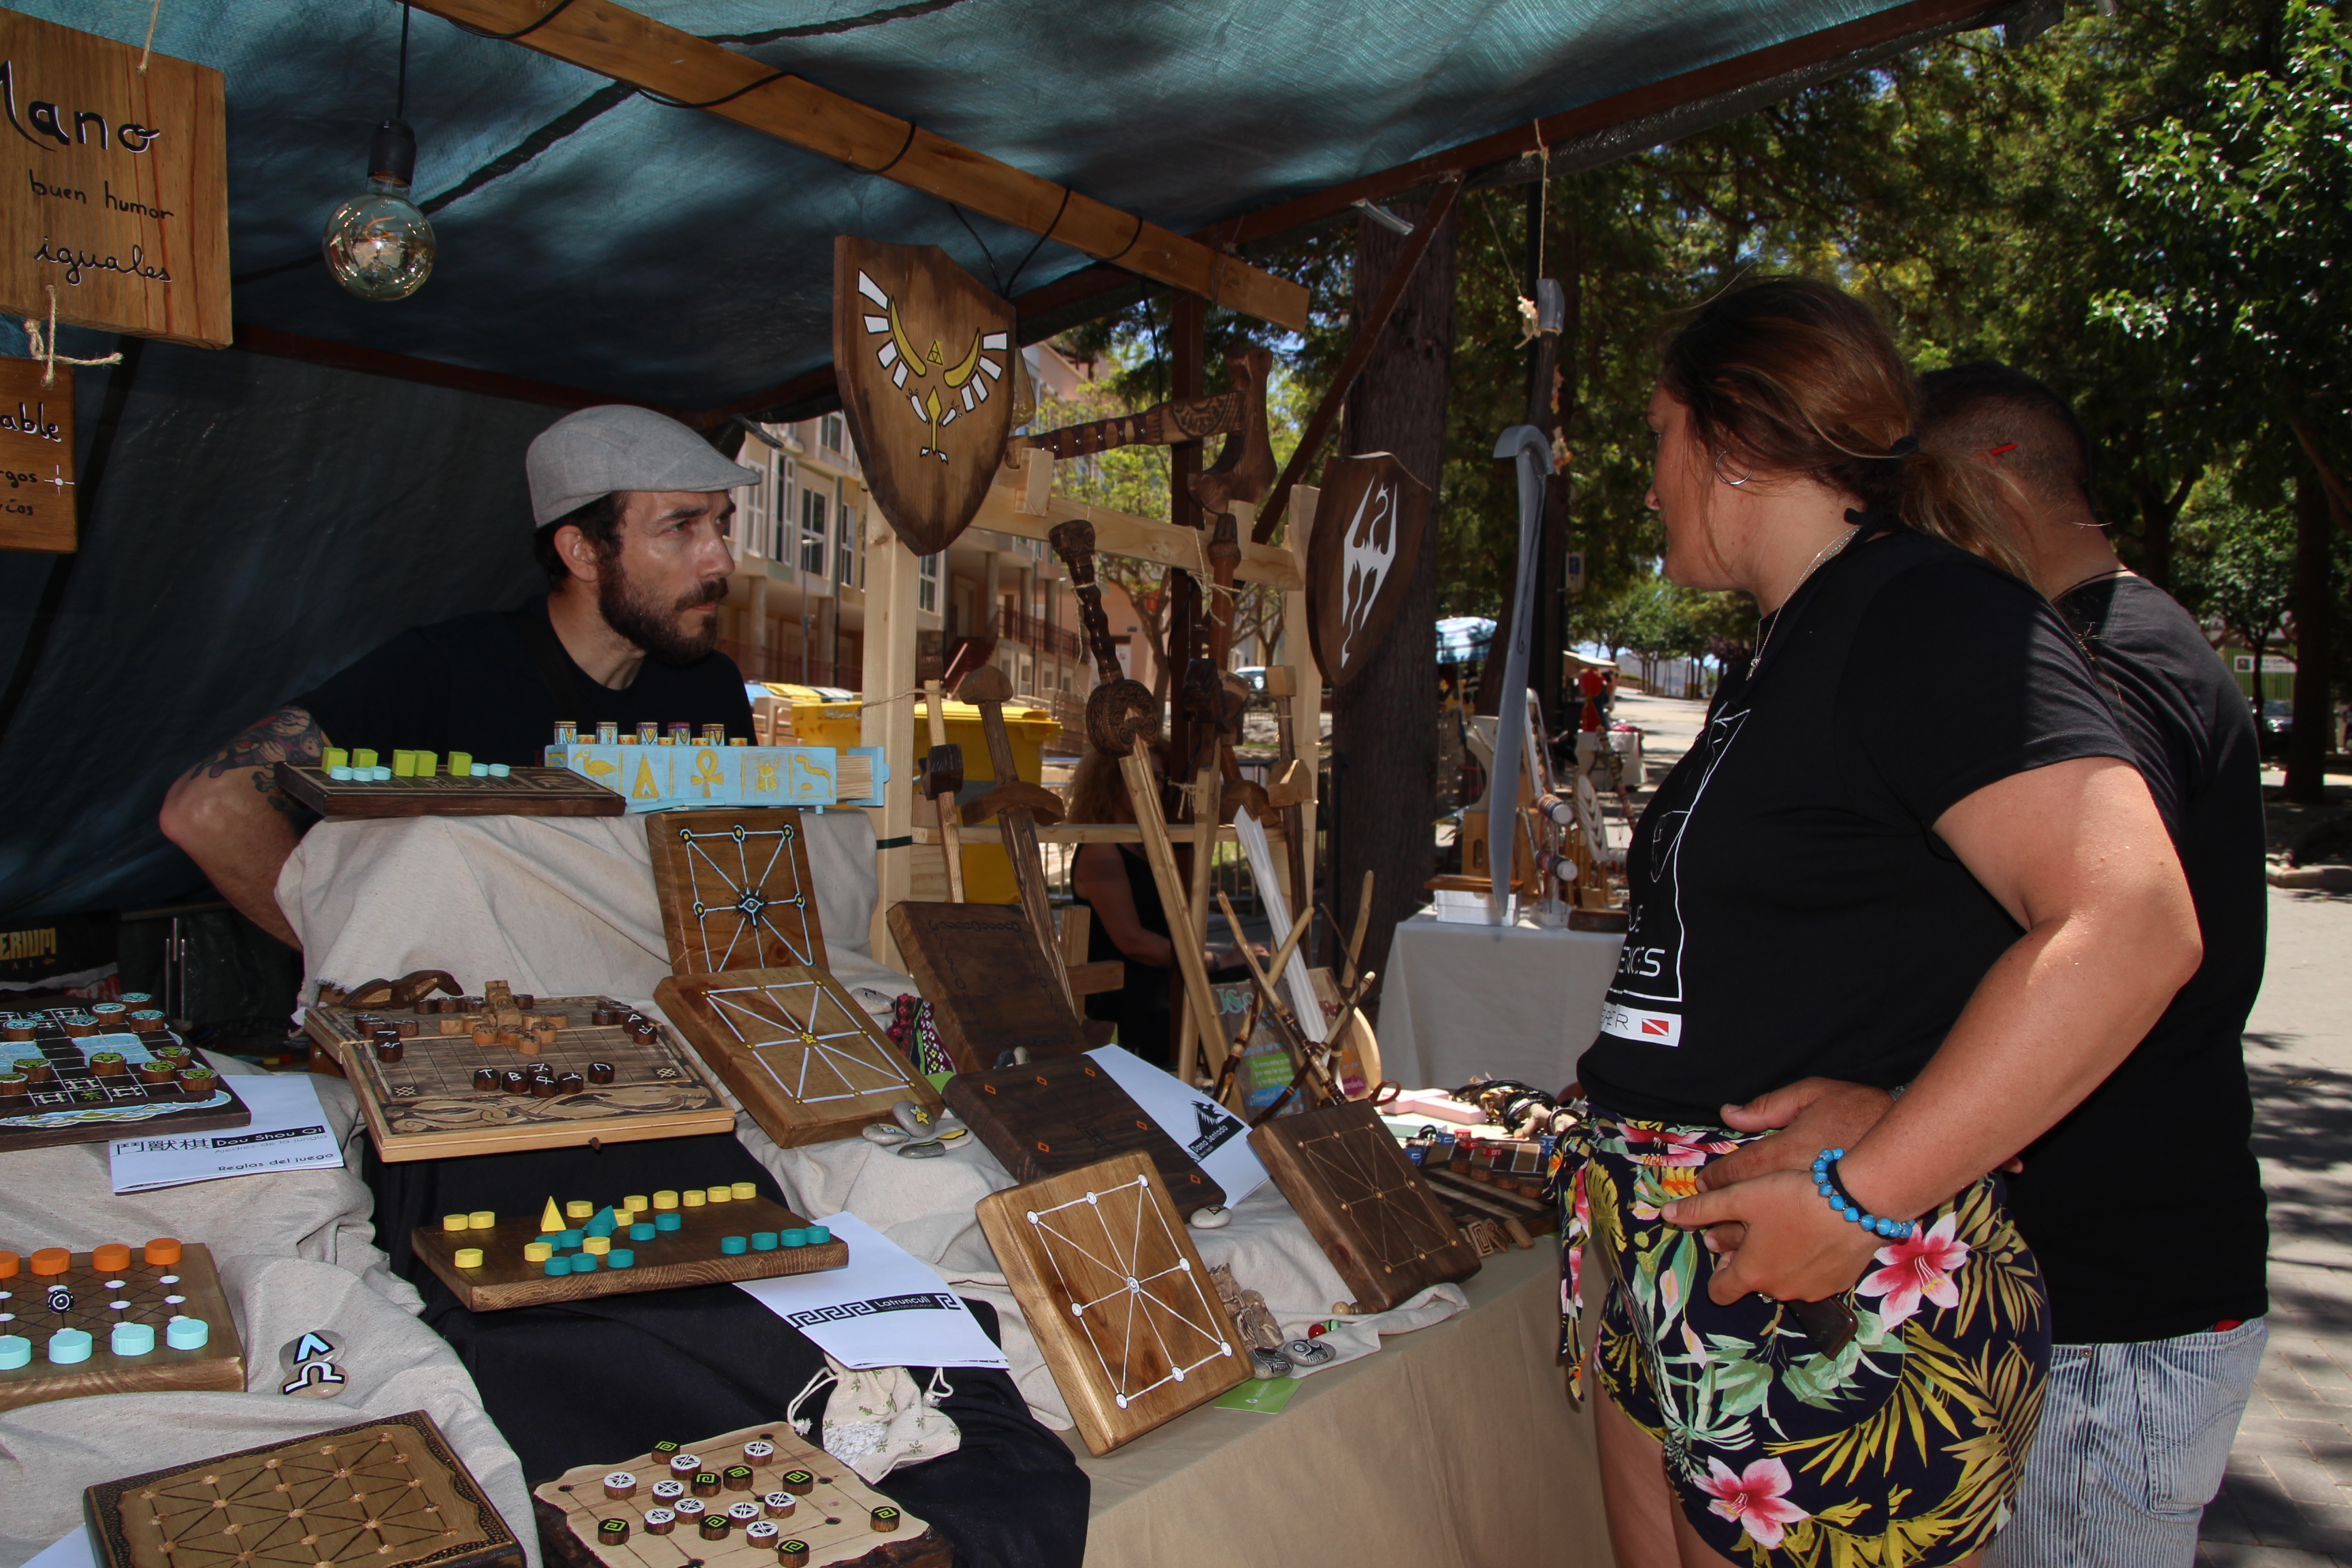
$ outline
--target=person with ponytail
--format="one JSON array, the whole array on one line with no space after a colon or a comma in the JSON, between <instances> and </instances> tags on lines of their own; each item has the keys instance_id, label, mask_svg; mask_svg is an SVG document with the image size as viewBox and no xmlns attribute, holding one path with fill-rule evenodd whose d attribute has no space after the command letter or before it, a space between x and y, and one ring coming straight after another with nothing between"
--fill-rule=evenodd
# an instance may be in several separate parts
<instances>
[{"instance_id":1,"label":"person with ponytail","mask_svg":"<svg viewBox=\"0 0 2352 1568\"><path fill-rule=\"evenodd\" d=\"M1553 1157L1567 1244L1564 1344L1573 1387L1594 1391L1609 1524L1620 1568L1871 1562L1929 1568L1974 1563L2007 1520L2037 1423L2051 1344L2041 1270L2008 1215L1999 1169L2100 1083L2199 965L2200 932L2178 858L2092 670L2064 624L2027 584L1984 464L1919 447L1915 384L1885 329L1855 300L1826 283L1779 278L1726 294L1704 308L1666 346L1649 416L1660 439L1650 503L1664 524L1666 576L1685 587L1748 593L1760 613L1754 653L1721 682L1701 736L1647 805L1629 852L1630 927L1598 1035L1578 1066L1590 1116ZM1895 1106L1853 1144L1701 1192L1702 1170L1756 1137L1727 1126L1725 1109L1808 1076L1878 1086ZM1590 1375L1583 1375L1581 1299L1606 1283Z\"/></svg>"}]
</instances>

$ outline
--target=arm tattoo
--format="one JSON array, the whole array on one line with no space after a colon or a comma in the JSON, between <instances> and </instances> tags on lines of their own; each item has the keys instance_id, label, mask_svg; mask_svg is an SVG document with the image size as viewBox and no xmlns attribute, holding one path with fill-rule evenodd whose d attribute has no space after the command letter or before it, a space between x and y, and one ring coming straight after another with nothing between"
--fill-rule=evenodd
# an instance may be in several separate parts
<instances>
[{"instance_id":1,"label":"arm tattoo","mask_svg":"<svg viewBox=\"0 0 2352 1568\"><path fill-rule=\"evenodd\" d=\"M188 776L217 779L231 772L249 770L254 788L279 812L291 815L301 809L277 786L271 764L282 761L298 763L316 763L323 753L325 739L315 720L302 708L282 708L236 734L220 749L189 771Z\"/></svg>"}]
</instances>

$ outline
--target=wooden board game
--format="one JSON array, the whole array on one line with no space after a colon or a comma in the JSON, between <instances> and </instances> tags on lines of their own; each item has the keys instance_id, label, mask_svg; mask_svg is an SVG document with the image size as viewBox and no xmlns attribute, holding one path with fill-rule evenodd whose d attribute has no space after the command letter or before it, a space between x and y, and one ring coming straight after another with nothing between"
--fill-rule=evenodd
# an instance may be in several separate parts
<instances>
[{"instance_id":1,"label":"wooden board game","mask_svg":"<svg viewBox=\"0 0 2352 1568\"><path fill-rule=\"evenodd\" d=\"M656 998L687 1039L776 1143L790 1147L854 1136L867 1124L890 1121L897 1102L911 1099L937 1114L943 1103L939 1094L838 981L824 970L790 966L667 978L656 986Z\"/></svg>"},{"instance_id":2,"label":"wooden board game","mask_svg":"<svg viewBox=\"0 0 2352 1568\"><path fill-rule=\"evenodd\" d=\"M413 1230L413 1248L468 1310L483 1311L812 1272L845 1266L847 1244L828 1235L821 1241L807 1237L813 1223L758 1194L735 1197L729 1189L705 1189L700 1203L633 1213L634 1224L615 1224L605 1232L608 1251L587 1252L583 1226L547 1231L540 1215L499 1215L488 1226L454 1231L436 1225ZM547 1265L557 1260L574 1265L583 1255L595 1258L593 1268L551 1275ZM551 1237L548 1257L533 1258L525 1248ZM459 1266L460 1249L479 1251L479 1265ZM721 1247L726 1237L740 1237L746 1245L739 1253ZM683 1194L646 1194L651 1203ZM663 1215L675 1216L676 1228L662 1227ZM612 1259L624 1253L628 1263L615 1267ZM599 1211L617 1211L622 1197Z\"/></svg>"},{"instance_id":3,"label":"wooden board game","mask_svg":"<svg viewBox=\"0 0 2352 1568\"><path fill-rule=\"evenodd\" d=\"M656 891L675 974L684 976L741 969L826 967L821 922L798 809L749 808L660 814L647 819L647 837Z\"/></svg>"},{"instance_id":4,"label":"wooden board game","mask_svg":"<svg viewBox=\"0 0 2352 1568\"><path fill-rule=\"evenodd\" d=\"M523 1568L524 1552L428 1414L414 1411L94 1486L85 1493L83 1512L102 1568L243 1568L253 1563L287 1568Z\"/></svg>"},{"instance_id":5,"label":"wooden board game","mask_svg":"<svg viewBox=\"0 0 2352 1568\"><path fill-rule=\"evenodd\" d=\"M244 1392L247 1374L238 1333L209 1250L202 1245L161 1239L81 1252L43 1247L25 1257L0 1250L0 1363L29 1354L24 1365L0 1365L0 1411L56 1400L109 1394L203 1391ZM89 1336L87 1360L62 1363L52 1360L54 1335L68 1329ZM113 1329L120 1322L152 1330L152 1348L134 1353L116 1353ZM169 1342L173 1319L201 1320L206 1335L201 1346L179 1349ZM67 1306L52 1306L58 1289L66 1292Z\"/></svg>"},{"instance_id":6,"label":"wooden board game","mask_svg":"<svg viewBox=\"0 0 2352 1568\"><path fill-rule=\"evenodd\" d=\"M992 1068L1007 1050L1026 1047L1033 1058L1076 1056L1089 1048L1081 1026L1062 999L1062 979L1048 969L1027 918L1019 905L901 901L887 910L887 925L925 1000L931 1002L943 1044L961 1072Z\"/></svg>"},{"instance_id":7,"label":"wooden board game","mask_svg":"<svg viewBox=\"0 0 2352 1568\"><path fill-rule=\"evenodd\" d=\"M1149 1158L1181 1214L1225 1204L1223 1190L1097 1065L1083 1056L958 1075L946 1085L945 1101L1019 1182L1031 1182L1087 1167L1113 1155L1133 1152Z\"/></svg>"},{"instance_id":8,"label":"wooden board game","mask_svg":"<svg viewBox=\"0 0 2352 1568\"><path fill-rule=\"evenodd\" d=\"M1465 1278L1480 1268L1477 1251L1462 1238L1449 1212L1430 1194L1368 1101L1355 1101L1276 1119L1249 1133L1250 1145L1350 1290L1360 1311L1386 1311L1430 1285Z\"/></svg>"},{"instance_id":9,"label":"wooden board game","mask_svg":"<svg viewBox=\"0 0 2352 1568\"><path fill-rule=\"evenodd\" d=\"M688 1443L667 1442L614 1464L581 1467L532 1489L542 1547L567 1568L948 1568L953 1547L940 1532L869 1487L856 1472L780 1421ZM724 1528L709 1539L701 1520L724 1520ZM710 1481L718 1487L707 1499L699 1494Z\"/></svg>"},{"instance_id":10,"label":"wooden board game","mask_svg":"<svg viewBox=\"0 0 2352 1568\"><path fill-rule=\"evenodd\" d=\"M180 1047L177 1037L160 1026L146 1032L68 1033L68 1028L92 1027L92 1016L79 1008L54 1008L0 1016L0 1030L30 1039L0 1040L0 1152L111 1140L134 1135L160 1136L249 1126L250 1111L225 1079L189 1055L189 1073L167 1072L155 1053ZM121 1063L94 1063L92 1058L121 1056Z\"/></svg>"},{"instance_id":11,"label":"wooden board game","mask_svg":"<svg viewBox=\"0 0 2352 1568\"><path fill-rule=\"evenodd\" d=\"M604 997L530 998L524 1014L566 1020L547 1043L520 1030L516 1045L476 1044L470 1030L485 1017L482 998L424 998L416 1008L314 1006L304 1011L305 1032L336 1057L353 1086L375 1147L386 1162L732 1131L735 1118L714 1083L667 1028L654 1020L641 1037L621 1023L595 1025L599 1012L625 1021L634 1010ZM399 1061L384 1062L368 1035L377 1026L403 1030ZM487 1070L499 1075L493 1087L478 1087L475 1075ZM553 1078L555 1086L542 1092L533 1078ZM444 1004L465 1011L439 1012Z\"/></svg>"},{"instance_id":12,"label":"wooden board game","mask_svg":"<svg viewBox=\"0 0 2352 1568\"><path fill-rule=\"evenodd\" d=\"M1251 1376L1242 1342L1150 1160L1131 1152L982 1198L976 1214L1089 1451L1098 1456L1226 1392Z\"/></svg>"},{"instance_id":13,"label":"wooden board game","mask_svg":"<svg viewBox=\"0 0 2352 1568\"><path fill-rule=\"evenodd\" d=\"M625 815L626 801L620 794L567 769L515 766L506 777L452 776L443 772L429 777L396 777L382 782L333 780L322 767L279 763L274 766L276 780L289 796L328 819L345 820L425 816L603 816Z\"/></svg>"}]
</instances>

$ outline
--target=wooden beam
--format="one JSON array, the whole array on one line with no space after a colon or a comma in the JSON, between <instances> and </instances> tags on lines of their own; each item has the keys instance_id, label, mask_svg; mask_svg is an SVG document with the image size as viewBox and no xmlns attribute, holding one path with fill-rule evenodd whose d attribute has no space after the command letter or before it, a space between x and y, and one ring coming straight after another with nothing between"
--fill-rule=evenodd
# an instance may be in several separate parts
<instances>
[{"instance_id":1,"label":"wooden beam","mask_svg":"<svg viewBox=\"0 0 2352 1568\"><path fill-rule=\"evenodd\" d=\"M462 366L239 322L231 347L274 357L568 410L609 404L635 404L698 426L707 422L696 412L644 400Z\"/></svg>"},{"instance_id":2,"label":"wooden beam","mask_svg":"<svg viewBox=\"0 0 2352 1568\"><path fill-rule=\"evenodd\" d=\"M847 164L927 193L1224 306L1297 332L1307 325L1308 294L1304 286L1258 269L1197 239L1186 237L808 81L606 0L415 0L418 8L482 31L509 36L528 48L729 120Z\"/></svg>"},{"instance_id":3,"label":"wooden beam","mask_svg":"<svg viewBox=\"0 0 2352 1568\"><path fill-rule=\"evenodd\" d=\"M1001 470L970 526L1024 538L1045 540L1055 524L1066 520L1083 520L1095 526L1097 552L1139 558L1206 576L1206 533L1058 496L1049 496L1043 513L1034 514L1021 510L1023 470ZM1298 558L1286 547L1244 542L1235 577L1238 582L1265 584L1286 592L1304 591L1305 582Z\"/></svg>"}]
</instances>

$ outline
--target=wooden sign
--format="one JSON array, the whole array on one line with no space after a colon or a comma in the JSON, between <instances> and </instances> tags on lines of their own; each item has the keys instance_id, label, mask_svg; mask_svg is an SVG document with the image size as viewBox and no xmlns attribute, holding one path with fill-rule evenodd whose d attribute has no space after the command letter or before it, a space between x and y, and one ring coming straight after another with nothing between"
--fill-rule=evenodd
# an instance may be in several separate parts
<instances>
[{"instance_id":1,"label":"wooden sign","mask_svg":"<svg viewBox=\"0 0 2352 1568\"><path fill-rule=\"evenodd\" d=\"M45 1402L113 1394L245 1391L247 1367L235 1320L207 1247L166 1237L68 1253L47 1248L24 1256L0 1251L0 1290L7 1290L11 1315L0 1331L30 1341L31 1359L24 1365L0 1370L0 1412ZM52 1337L66 1329L89 1335L88 1359L76 1363L55 1363L48 1353ZM207 1329L204 1344L176 1347L168 1342L170 1321L180 1317L201 1320ZM112 1329L122 1322L152 1330L144 1349L128 1343L118 1352Z\"/></svg>"},{"instance_id":2,"label":"wooden sign","mask_svg":"<svg viewBox=\"0 0 2352 1568\"><path fill-rule=\"evenodd\" d=\"M1356 1101L1276 1119L1249 1133L1251 1146L1351 1291L1360 1310L1387 1311L1430 1285L1464 1279L1480 1268L1476 1251L1462 1238L1449 1213L1427 1190L1369 1102Z\"/></svg>"},{"instance_id":3,"label":"wooden sign","mask_svg":"<svg viewBox=\"0 0 2352 1568\"><path fill-rule=\"evenodd\" d=\"M1080 1025L1062 1001L1061 980L1049 971L1021 906L902 901L888 910L887 925L925 1000L932 1004L942 1043L960 1073L992 1068L1006 1050L1026 1047L1034 1058L1076 1056L1088 1048Z\"/></svg>"},{"instance_id":4,"label":"wooden sign","mask_svg":"<svg viewBox=\"0 0 2352 1568\"><path fill-rule=\"evenodd\" d=\"M42 387L43 365L37 360L0 359L0 548L62 552L77 548L72 381L70 370L60 370L51 386Z\"/></svg>"},{"instance_id":5,"label":"wooden sign","mask_svg":"<svg viewBox=\"0 0 2352 1568\"><path fill-rule=\"evenodd\" d=\"M1150 1161L1182 1214L1225 1204L1223 1190L1099 1066L1083 1056L962 1074L948 1081L945 1101L1017 1181L1031 1182L1090 1165L1116 1154L1134 1153Z\"/></svg>"},{"instance_id":6,"label":"wooden sign","mask_svg":"<svg viewBox=\"0 0 2352 1568\"><path fill-rule=\"evenodd\" d=\"M57 321L218 349L231 341L223 76L218 70L157 54L141 73L141 47L0 9L0 108L8 121L0 173L0 310L47 322L53 292Z\"/></svg>"},{"instance_id":7,"label":"wooden sign","mask_svg":"<svg viewBox=\"0 0 2352 1568\"><path fill-rule=\"evenodd\" d=\"M835 239L834 353L843 407L876 503L906 546L918 556L936 555L962 532L981 505L1003 455L1011 426L1015 314L1011 305L977 282L938 247L897 246L842 235Z\"/></svg>"},{"instance_id":8,"label":"wooden sign","mask_svg":"<svg viewBox=\"0 0 2352 1568\"><path fill-rule=\"evenodd\" d=\"M1251 1375L1241 1340L1150 1160L1130 1152L1055 1177L991 1194L977 1204L976 1214L1046 1363L1091 1453L1099 1456L1226 1392Z\"/></svg>"},{"instance_id":9,"label":"wooden sign","mask_svg":"<svg viewBox=\"0 0 2352 1568\"><path fill-rule=\"evenodd\" d=\"M247 1563L274 1561L317 1568L523 1568L522 1549L428 1414L414 1411L204 1459L91 1487L83 1497L89 1535L100 1568L239 1568Z\"/></svg>"},{"instance_id":10,"label":"wooden sign","mask_svg":"<svg viewBox=\"0 0 2352 1568\"><path fill-rule=\"evenodd\" d=\"M936 1089L881 1031L842 984L823 970L790 966L664 978L655 994L664 1011L780 1148L854 1137L865 1125L890 1121L895 1104L909 1099L936 1113L943 1104Z\"/></svg>"},{"instance_id":11,"label":"wooden sign","mask_svg":"<svg viewBox=\"0 0 2352 1568\"><path fill-rule=\"evenodd\" d=\"M824 968L826 963L820 918L799 810L791 807L657 813L646 818L648 847L674 973L682 976L713 973L732 969Z\"/></svg>"},{"instance_id":12,"label":"wooden sign","mask_svg":"<svg viewBox=\"0 0 2352 1568\"><path fill-rule=\"evenodd\" d=\"M1308 637L1318 665L1335 688L1346 684L1372 658L1402 603L1421 550L1432 491L1391 454L1378 453L1335 459L1326 468L1315 529L1307 548Z\"/></svg>"}]
</instances>

